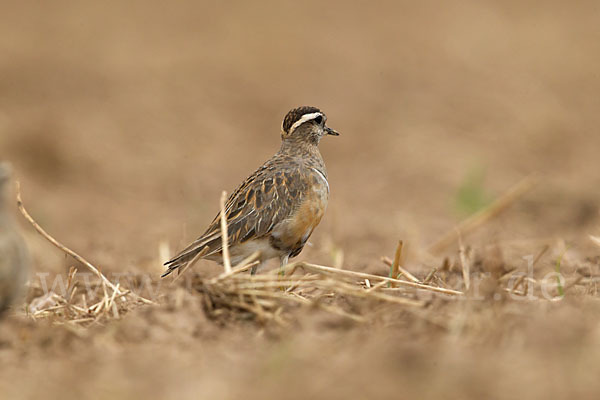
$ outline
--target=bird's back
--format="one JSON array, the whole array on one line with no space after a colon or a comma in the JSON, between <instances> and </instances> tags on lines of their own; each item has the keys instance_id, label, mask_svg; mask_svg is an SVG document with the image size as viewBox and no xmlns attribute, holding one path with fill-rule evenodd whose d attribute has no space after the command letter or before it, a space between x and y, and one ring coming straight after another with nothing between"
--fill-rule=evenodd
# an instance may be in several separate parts
<instances>
[{"instance_id":1,"label":"bird's back","mask_svg":"<svg viewBox=\"0 0 600 400\"><path fill-rule=\"evenodd\" d=\"M299 252L322 216L328 195L328 189L325 172L321 172L317 168L325 169L319 153L316 160L309 160L297 155L278 152L251 175L229 196L225 206L225 211L228 228L228 246L235 252L235 247L251 241L259 241L275 248L275 253L266 248L262 249L266 259L278 252ZM202 250L204 258L221 261L222 242L219 212L205 232L205 233L183 250L167 264L171 270L187 262Z\"/></svg>"}]
</instances>

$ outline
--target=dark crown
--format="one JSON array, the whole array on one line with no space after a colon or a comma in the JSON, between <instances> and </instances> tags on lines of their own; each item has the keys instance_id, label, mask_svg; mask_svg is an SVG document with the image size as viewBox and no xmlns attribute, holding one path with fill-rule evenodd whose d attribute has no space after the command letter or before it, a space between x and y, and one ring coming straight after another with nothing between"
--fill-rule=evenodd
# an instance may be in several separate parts
<instances>
[{"instance_id":1,"label":"dark crown","mask_svg":"<svg viewBox=\"0 0 600 400\"><path fill-rule=\"evenodd\" d=\"M309 106L302 106L291 110L288 112L283 121L282 128L285 133L289 133L290 128L292 127L294 123L298 121L303 115L313 113L323 113L318 108Z\"/></svg>"}]
</instances>

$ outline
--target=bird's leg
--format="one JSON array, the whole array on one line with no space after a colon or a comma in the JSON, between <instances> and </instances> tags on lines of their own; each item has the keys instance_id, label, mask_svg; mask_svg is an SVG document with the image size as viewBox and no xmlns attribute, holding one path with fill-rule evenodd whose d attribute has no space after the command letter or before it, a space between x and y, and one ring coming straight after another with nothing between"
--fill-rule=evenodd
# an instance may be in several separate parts
<instances>
[{"instance_id":1,"label":"bird's leg","mask_svg":"<svg viewBox=\"0 0 600 400\"><path fill-rule=\"evenodd\" d=\"M280 276L284 276L284 272L283 267L288 264L289 254L286 253L280 257Z\"/></svg>"},{"instance_id":2,"label":"bird's leg","mask_svg":"<svg viewBox=\"0 0 600 400\"><path fill-rule=\"evenodd\" d=\"M258 269L262 266L264 262L261 262L251 267L250 273L251 275L255 275Z\"/></svg>"}]
</instances>

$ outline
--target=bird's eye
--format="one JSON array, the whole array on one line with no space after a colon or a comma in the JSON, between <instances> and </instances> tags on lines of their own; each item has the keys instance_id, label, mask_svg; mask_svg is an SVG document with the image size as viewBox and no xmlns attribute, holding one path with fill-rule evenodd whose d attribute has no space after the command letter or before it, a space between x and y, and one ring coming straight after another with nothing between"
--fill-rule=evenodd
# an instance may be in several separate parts
<instances>
[{"instance_id":1,"label":"bird's eye","mask_svg":"<svg viewBox=\"0 0 600 400\"><path fill-rule=\"evenodd\" d=\"M318 116L315 118L315 122L320 125L322 123L323 119L323 117L319 115L320 116Z\"/></svg>"}]
</instances>

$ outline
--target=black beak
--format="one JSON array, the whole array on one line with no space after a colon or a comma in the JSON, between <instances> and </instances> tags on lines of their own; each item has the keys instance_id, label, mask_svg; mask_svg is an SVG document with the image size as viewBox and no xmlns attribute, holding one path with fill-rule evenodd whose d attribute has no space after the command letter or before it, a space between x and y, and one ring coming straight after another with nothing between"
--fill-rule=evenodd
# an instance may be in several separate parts
<instances>
[{"instance_id":1,"label":"black beak","mask_svg":"<svg viewBox=\"0 0 600 400\"><path fill-rule=\"evenodd\" d=\"M327 127L325 127L324 130L326 134L335 136L339 136L339 133L331 128Z\"/></svg>"}]
</instances>

